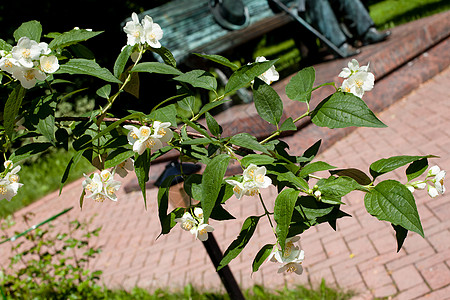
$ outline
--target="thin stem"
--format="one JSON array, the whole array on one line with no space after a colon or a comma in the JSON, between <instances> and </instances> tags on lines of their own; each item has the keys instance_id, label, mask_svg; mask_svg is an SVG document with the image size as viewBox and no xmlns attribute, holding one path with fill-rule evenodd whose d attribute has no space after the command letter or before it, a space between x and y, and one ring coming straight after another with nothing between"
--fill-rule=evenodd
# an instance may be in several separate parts
<instances>
[{"instance_id":1,"label":"thin stem","mask_svg":"<svg viewBox=\"0 0 450 300\"><path fill-rule=\"evenodd\" d=\"M259 197L260 200L265 212L265 214L267 217L269 221L270 225L274 231L275 233L275 229L273 225L272 221L270 217L270 213L267 209L260 193L258 193Z\"/></svg>"}]
</instances>

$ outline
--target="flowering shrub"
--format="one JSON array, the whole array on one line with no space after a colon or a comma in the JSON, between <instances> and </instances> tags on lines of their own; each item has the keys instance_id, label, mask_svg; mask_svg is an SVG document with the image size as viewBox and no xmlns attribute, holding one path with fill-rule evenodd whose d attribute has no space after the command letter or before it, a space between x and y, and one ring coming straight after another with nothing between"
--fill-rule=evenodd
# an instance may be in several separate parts
<instances>
[{"instance_id":1,"label":"flowering shrub","mask_svg":"<svg viewBox=\"0 0 450 300\"><path fill-rule=\"evenodd\" d=\"M0 39L2 82L11 90L4 109L0 138L5 163L0 182L2 197L9 201L20 191L17 162L61 144L70 137L76 153L69 162L61 181L61 189L74 165L85 158L99 171L85 177L81 189L80 205L88 198L101 202L107 199L120 202L116 195L121 182L114 179L116 173L122 178L129 172L135 172L146 205L145 185L149 178L150 163L171 150L179 151L180 160L200 162L206 166L202 174L183 174L184 188L190 199L190 206L168 212L168 195L173 176L166 178L160 186L157 199L162 234L168 234L177 224L203 242L214 229L209 220L226 221L234 219L224 208L223 204L236 198L247 202L249 197L257 197L264 209L264 215L250 216L244 221L240 234L226 250L219 269L237 257L250 240L261 218L267 218L274 233L273 243L267 244L256 254L252 266L256 272L266 259L280 264L279 272L301 273L305 253L295 244L302 233L310 227L327 221L334 229L338 218L349 215L340 209L345 195L355 190L365 192L364 201L367 212L380 220L390 222L396 232L399 250L409 230L424 235L414 197L412 191L428 188L429 196L434 197L445 192L444 183L445 172L434 166L428 170L428 160L435 156L396 156L375 161L369 167L369 174L353 168L343 169L315 159L320 147L320 140L300 155L290 155L286 149L290 146L277 138L283 132L297 130L296 123L307 117L317 126L332 128L354 127L386 127L360 98L373 88L375 79L369 68L353 60L338 74L345 79L339 88L334 82L314 87L315 71L311 66L299 71L286 86L286 97L306 107L306 113L282 119L283 103L280 97L270 85L279 78L275 68L276 61L258 57L255 62L239 66L219 55L196 54L201 57L230 68L233 72L224 88L219 90L215 75L203 70L180 71L170 51L164 47L163 30L147 15L141 20L134 14L123 30L127 35L127 44L118 56L112 71L101 67L93 60L78 57L70 51L70 46L94 37L101 32L76 28L68 32L47 34L50 43L40 42L42 29L38 21L25 22L13 33L18 45L13 46ZM230 100L228 96L248 85L253 90L254 104L260 117L277 128L270 136L259 142L256 137L244 132L231 136L224 135L223 129L210 113L212 109ZM149 114L134 110L120 120L110 112L111 106L120 104L122 92L134 93L128 86L141 72L163 74L178 84L177 93L156 105ZM92 76L107 83L97 91L97 97L107 99L106 104L81 117L55 117L55 104L69 95L55 86L72 83L57 78L62 74ZM311 92L325 85L335 86L335 92L324 99L314 108L310 108ZM198 88L209 91L216 97L195 114L193 96ZM379 180L379 176L384 175L406 165L406 182L390 179ZM224 179L230 160L236 160L242 168L242 174ZM40 137L41 142L26 144L12 153L12 144L31 137ZM279 196L274 199L263 199L260 190L275 186ZM164 62L142 62L143 54L148 51L160 56ZM175 103L191 111L190 117L178 114ZM268 211L266 201L274 202L274 211ZM329 171L329 176L319 177L317 172ZM424 181L417 179L426 172ZM204 116L205 123L198 122Z\"/></svg>"}]
</instances>

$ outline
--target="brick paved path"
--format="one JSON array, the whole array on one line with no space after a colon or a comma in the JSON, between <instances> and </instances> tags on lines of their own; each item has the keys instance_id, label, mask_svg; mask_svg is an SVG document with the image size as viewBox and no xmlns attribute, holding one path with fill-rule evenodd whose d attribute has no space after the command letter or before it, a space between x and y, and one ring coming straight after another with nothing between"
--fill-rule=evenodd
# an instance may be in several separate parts
<instances>
[{"instance_id":1,"label":"brick paved path","mask_svg":"<svg viewBox=\"0 0 450 300\"><path fill-rule=\"evenodd\" d=\"M393 231L387 223L380 222L365 213L362 193L350 194L345 201L347 205L342 209L354 217L339 219L337 233L325 224L310 229L303 234L301 243L307 257L304 262L305 272L300 276L276 275L277 264L265 263L259 272L251 276L251 262L257 251L265 244L274 242L274 237L266 220L262 219L250 244L230 266L237 280L244 289L258 283L274 289L285 284L318 284L323 277L329 284L360 291L358 298L365 299L395 295L395 299L445 299L450 297L450 195L431 199L422 190L416 196L419 213L422 220L426 238L422 238L414 233L409 233L402 250L396 254L396 244ZM201 243L179 228L174 228L172 234L156 239L160 230L156 209L156 199L157 189L148 189L148 211L144 210L142 197L139 192L119 193L119 203L105 202L101 204L86 201L82 211L76 208L56 222L56 226L67 218L89 218L96 214L94 224L103 226L99 239L94 242L103 247L103 251L90 268L104 270L103 281L110 287L121 287L130 288L136 285L147 288L166 287L179 288L190 282L198 287L224 290ZM413 155L434 154L442 157L432 161L444 169L450 170L450 88L450 68L442 72L378 115L389 127L385 129L357 129L321 154L319 158L339 167L354 167L366 170L370 163L380 158L403 154ZM214 235L224 251L238 233L245 216L261 214L262 210L256 198L246 198L241 201L230 199L225 208L237 218L238 222L210 222L216 228ZM76 206L81 189L81 179L66 186L60 198L55 192L21 211L17 215L30 211L36 213L36 221L42 220L70 206ZM301 130L297 135L286 138L292 150L304 151L304 134ZM277 195L273 190L264 190L263 197L268 202ZM5 264L8 246L2 245L0 263ZM152 177L156 176L164 165L152 166ZM417 72L419 65L408 67L401 72ZM380 86L387 92L388 77ZM132 176L128 176L123 184L135 180ZM394 174L401 178L403 168ZM177 195L175 186L173 196Z\"/></svg>"}]
</instances>

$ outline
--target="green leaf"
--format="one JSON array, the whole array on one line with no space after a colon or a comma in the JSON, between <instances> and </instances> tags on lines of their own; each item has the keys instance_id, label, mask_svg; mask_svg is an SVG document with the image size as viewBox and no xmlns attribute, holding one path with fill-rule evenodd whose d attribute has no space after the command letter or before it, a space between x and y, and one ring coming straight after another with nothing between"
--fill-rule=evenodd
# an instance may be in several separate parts
<instances>
[{"instance_id":1,"label":"green leaf","mask_svg":"<svg viewBox=\"0 0 450 300\"><path fill-rule=\"evenodd\" d=\"M102 33L104 31L90 31L83 29L72 29L71 31L65 32L60 35L56 37L50 42L49 47L51 49L63 48L79 42L85 41Z\"/></svg>"},{"instance_id":2,"label":"green leaf","mask_svg":"<svg viewBox=\"0 0 450 300\"><path fill-rule=\"evenodd\" d=\"M0 39L0 50L11 51L13 46L8 43L2 39Z\"/></svg>"},{"instance_id":3,"label":"green leaf","mask_svg":"<svg viewBox=\"0 0 450 300\"><path fill-rule=\"evenodd\" d=\"M7 100L4 109L3 117L4 119L4 127L7 135L11 140L13 133L17 115L21 106L23 98L24 98L26 91L21 85L17 85L13 91L12 91Z\"/></svg>"},{"instance_id":4,"label":"green leaf","mask_svg":"<svg viewBox=\"0 0 450 300\"><path fill-rule=\"evenodd\" d=\"M213 139L209 138L204 137L206 138L197 138L189 140L186 140L181 143L181 145L204 145L209 144L214 141L218 141Z\"/></svg>"},{"instance_id":5,"label":"green leaf","mask_svg":"<svg viewBox=\"0 0 450 300\"><path fill-rule=\"evenodd\" d=\"M222 182L230 160L229 156L225 154L222 154L215 157L207 164L202 177L202 194L201 205L203 210L204 216L204 223L208 223L207 222L214 207L220 191Z\"/></svg>"},{"instance_id":6,"label":"green leaf","mask_svg":"<svg viewBox=\"0 0 450 300\"><path fill-rule=\"evenodd\" d=\"M207 138L208 138L212 141L216 140L212 138L211 138L207 132L205 130L195 123L187 119L183 119L184 124L185 123L192 128L203 135Z\"/></svg>"},{"instance_id":7,"label":"green leaf","mask_svg":"<svg viewBox=\"0 0 450 300\"><path fill-rule=\"evenodd\" d=\"M397 225L391 224L394 229L396 233L397 247L397 252L399 252L407 236L408 232L408 230L407 230L401 226Z\"/></svg>"},{"instance_id":8,"label":"green leaf","mask_svg":"<svg viewBox=\"0 0 450 300\"><path fill-rule=\"evenodd\" d=\"M194 87L201 88L209 90L214 91L217 89L217 81L214 76L210 73L203 70L193 70L191 71L173 78L174 80L187 83L193 86Z\"/></svg>"},{"instance_id":9,"label":"green leaf","mask_svg":"<svg viewBox=\"0 0 450 300\"><path fill-rule=\"evenodd\" d=\"M254 154L251 154L247 155L241 159L241 163L244 167L248 167L248 165L252 163L259 166L261 165L272 164L275 160L275 159L271 157L266 155Z\"/></svg>"},{"instance_id":10,"label":"green leaf","mask_svg":"<svg viewBox=\"0 0 450 300\"><path fill-rule=\"evenodd\" d=\"M367 106L361 98L349 93L336 92L322 101L311 113L311 121L318 126L332 128L342 128L354 126L363 127L375 127L379 128L387 126L379 120Z\"/></svg>"},{"instance_id":11,"label":"green leaf","mask_svg":"<svg viewBox=\"0 0 450 300\"><path fill-rule=\"evenodd\" d=\"M109 82L115 83L122 84L122 82L112 74L109 70L105 68L101 68L95 61L86 59L72 59L60 66L59 70L55 73L64 74L68 74L75 75L73 74L82 75L88 75L96 77Z\"/></svg>"},{"instance_id":12,"label":"green leaf","mask_svg":"<svg viewBox=\"0 0 450 300\"><path fill-rule=\"evenodd\" d=\"M317 183L318 188L321 193L322 201L328 203L334 204L338 204L342 203L341 198L350 192L354 190L366 190L362 186L358 184L355 180L349 177L343 176L339 177L335 177L331 176L332 177L320 179Z\"/></svg>"},{"instance_id":13,"label":"green leaf","mask_svg":"<svg viewBox=\"0 0 450 300\"><path fill-rule=\"evenodd\" d=\"M132 68L131 72L142 72L153 73L171 75L179 75L183 74L183 73L174 67L173 67L169 65L157 62L143 62L145 63L140 63L136 65L136 66Z\"/></svg>"},{"instance_id":14,"label":"green leaf","mask_svg":"<svg viewBox=\"0 0 450 300\"><path fill-rule=\"evenodd\" d=\"M210 110L216 107L221 105L226 102L230 101L232 99L223 99L223 100L211 102L203 106L198 114L200 116Z\"/></svg>"},{"instance_id":15,"label":"green leaf","mask_svg":"<svg viewBox=\"0 0 450 300\"><path fill-rule=\"evenodd\" d=\"M370 214L376 217L380 220L388 221L395 225L401 226L407 230L413 231L424 237L424 233L422 227L414 198L412 194L404 185L397 181L393 180L387 180L379 183L365 195L364 201L366 209Z\"/></svg>"},{"instance_id":16,"label":"green leaf","mask_svg":"<svg viewBox=\"0 0 450 300\"><path fill-rule=\"evenodd\" d=\"M184 182L184 186L183 187L185 192L191 197L196 200L198 200L202 198L202 188L201 184L202 180L202 175L200 174L192 174L188 176L187 177Z\"/></svg>"},{"instance_id":17,"label":"green leaf","mask_svg":"<svg viewBox=\"0 0 450 300\"><path fill-rule=\"evenodd\" d=\"M173 127L177 126L176 115L177 113L176 108L174 104L170 104L172 105L165 106L158 109L150 113L148 117L151 119L156 120L162 122L170 122Z\"/></svg>"},{"instance_id":18,"label":"green leaf","mask_svg":"<svg viewBox=\"0 0 450 300\"><path fill-rule=\"evenodd\" d=\"M424 173L427 170L428 166L428 162L427 158L422 158L422 159L414 161L414 162L410 164L406 170L407 180L410 181L418 177Z\"/></svg>"},{"instance_id":19,"label":"green leaf","mask_svg":"<svg viewBox=\"0 0 450 300\"><path fill-rule=\"evenodd\" d=\"M123 162L127 159L133 157L135 153L131 150L124 148L117 148L108 155L104 163L104 168L106 169L114 167Z\"/></svg>"},{"instance_id":20,"label":"green leaf","mask_svg":"<svg viewBox=\"0 0 450 300\"><path fill-rule=\"evenodd\" d=\"M96 91L96 94L101 97L107 99L109 99L111 91L111 85L108 84L100 88Z\"/></svg>"},{"instance_id":21,"label":"green leaf","mask_svg":"<svg viewBox=\"0 0 450 300\"><path fill-rule=\"evenodd\" d=\"M42 31L42 27L40 23L35 20L31 20L33 21L26 22L21 24L18 29L17 28L13 34L14 38L17 43L21 37L27 37L31 40L33 40L39 43L40 41Z\"/></svg>"},{"instance_id":22,"label":"green leaf","mask_svg":"<svg viewBox=\"0 0 450 300\"><path fill-rule=\"evenodd\" d=\"M353 168L349 168L347 169L343 169L333 170L329 171L331 175L344 176L350 177L351 178L355 180L358 184L363 185L369 185L372 181L365 173L358 169Z\"/></svg>"},{"instance_id":23,"label":"green leaf","mask_svg":"<svg viewBox=\"0 0 450 300\"><path fill-rule=\"evenodd\" d=\"M254 102L256 109L260 117L266 121L276 126L280 122L283 111L283 104L281 99L277 92L270 86L263 81L256 77L253 87Z\"/></svg>"},{"instance_id":24,"label":"green leaf","mask_svg":"<svg viewBox=\"0 0 450 300\"><path fill-rule=\"evenodd\" d=\"M307 176L307 175L315 172L328 170L337 168L333 166L332 166L325 162L321 161L317 161L306 165L307 166L304 166L298 175L299 177L303 177Z\"/></svg>"},{"instance_id":25,"label":"green leaf","mask_svg":"<svg viewBox=\"0 0 450 300\"><path fill-rule=\"evenodd\" d=\"M253 261L252 266L252 272L254 272L258 271L260 266L261 266L271 253L274 246L274 244L266 244L259 250Z\"/></svg>"},{"instance_id":26,"label":"green leaf","mask_svg":"<svg viewBox=\"0 0 450 300\"><path fill-rule=\"evenodd\" d=\"M67 166L61 179L60 185L60 189L59 194L61 194L62 189L69 176L70 173L82 157L84 151L82 150L74 154L72 158L70 160ZM50 145L52 144L47 144Z\"/></svg>"},{"instance_id":27,"label":"green leaf","mask_svg":"<svg viewBox=\"0 0 450 300\"><path fill-rule=\"evenodd\" d=\"M284 251L286 239L288 235L289 227L296 202L300 191L288 188L280 192L275 201L274 212L274 219L277 224L276 229L276 233L278 242L284 254Z\"/></svg>"},{"instance_id":28,"label":"green leaf","mask_svg":"<svg viewBox=\"0 0 450 300\"><path fill-rule=\"evenodd\" d=\"M230 245L224 253L224 255L218 266L217 271L218 271L227 265L232 260L238 256L247 244L254 233L256 229L258 222L260 218L259 216L250 216L245 220L243 224L240 232L238 236Z\"/></svg>"},{"instance_id":29,"label":"green leaf","mask_svg":"<svg viewBox=\"0 0 450 300\"><path fill-rule=\"evenodd\" d=\"M311 96L315 79L315 70L312 66L299 71L296 75L292 77L288 84L287 84L285 89L287 97L292 100L309 103Z\"/></svg>"},{"instance_id":30,"label":"green leaf","mask_svg":"<svg viewBox=\"0 0 450 300\"><path fill-rule=\"evenodd\" d=\"M121 51L121 52L117 58L114 65L113 70L114 76L117 76L115 77L120 78L120 76L123 72L130 56L132 52L133 48L132 46L128 45Z\"/></svg>"},{"instance_id":31,"label":"green leaf","mask_svg":"<svg viewBox=\"0 0 450 300\"><path fill-rule=\"evenodd\" d=\"M297 128L291 117L289 117L284 121L280 127L280 131L296 131L297 129Z\"/></svg>"},{"instance_id":32,"label":"green leaf","mask_svg":"<svg viewBox=\"0 0 450 300\"><path fill-rule=\"evenodd\" d=\"M151 48L151 51L157 53L162 58L165 63L166 64L176 68L176 61L172 54L168 49L164 47L159 47L161 48Z\"/></svg>"},{"instance_id":33,"label":"green leaf","mask_svg":"<svg viewBox=\"0 0 450 300\"><path fill-rule=\"evenodd\" d=\"M144 201L144 205L147 210L146 197L146 186L145 188L146 183L149 179L150 163L150 150L147 149L147 150L142 153L142 155L137 155L137 157L134 164L135 172L136 176L138 180L138 183L141 189Z\"/></svg>"},{"instance_id":34,"label":"green leaf","mask_svg":"<svg viewBox=\"0 0 450 300\"><path fill-rule=\"evenodd\" d=\"M277 176L277 180L281 182L288 182L292 184L297 188L302 189L305 191L308 191L309 187L307 182L302 178L300 178L296 176L290 171L285 171L287 172L282 172L276 173ZM273 174L276 172L269 172Z\"/></svg>"},{"instance_id":35,"label":"green leaf","mask_svg":"<svg viewBox=\"0 0 450 300\"><path fill-rule=\"evenodd\" d=\"M171 223L171 219L169 215L167 215L168 206L169 202L169 194L172 180L176 177L172 175L166 178L162 183L158 190L158 196L157 194L158 204L158 215L160 220L161 228L161 234L165 234L169 233L171 228L172 228Z\"/></svg>"},{"instance_id":36,"label":"green leaf","mask_svg":"<svg viewBox=\"0 0 450 300\"><path fill-rule=\"evenodd\" d=\"M260 144L256 139L256 138L251 135L247 133L240 133L230 138L230 143L231 143L238 146L253 150L260 151L267 154L270 154L267 148Z\"/></svg>"},{"instance_id":37,"label":"green leaf","mask_svg":"<svg viewBox=\"0 0 450 300\"><path fill-rule=\"evenodd\" d=\"M276 60L269 60L271 61L266 61L258 63L254 63L247 65L245 65L240 68L231 75L226 85L225 90L225 94L228 94L241 88L247 85L252 81L258 76L262 74L275 64Z\"/></svg>"},{"instance_id":38,"label":"green leaf","mask_svg":"<svg viewBox=\"0 0 450 300\"><path fill-rule=\"evenodd\" d=\"M428 155L426 156L395 156L388 158L384 158L379 160L375 162L370 165L370 172L374 179L379 176L386 173L394 170L405 165L424 158L428 158L435 157L432 155Z\"/></svg>"},{"instance_id":39,"label":"green leaf","mask_svg":"<svg viewBox=\"0 0 450 300\"><path fill-rule=\"evenodd\" d=\"M17 163L25 159L37 154L41 153L45 151L53 145L50 143L35 143L37 142L33 143L27 144L14 151L10 158L10 160L14 162L12 163Z\"/></svg>"},{"instance_id":40,"label":"green leaf","mask_svg":"<svg viewBox=\"0 0 450 300\"><path fill-rule=\"evenodd\" d=\"M200 57L207 59L225 66L229 67L234 70L238 69L239 67L235 64L231 62L226 58L222 56L218 55L212 55L196 53L192 53Z\"/></svg>"},{"instance_id":41,"label":"green leaf","mask_svg":"<svg viewBox=\"0 0 450 300\"><path fill-rule=\"evenodd\" d=\"M85 189L83 187L83 190L80 196L79 202L80 208L81 210L84 202L84 200L86 193Z\"/></svg>"},{"instance_id":42,"label":"green leaf","mask_svg":"<svg viewBox=\"0 0 450 300\"><path fill-rule=\"evenodd\" d=\"M43 119L39 119L39 122L37 126L37 130L52 143L53 146L55 146L55 116L53 115L48 115Z\"/></svg>"},{"instance_id":43,"label":"green leaf","mask_svg":"<svg viewBox=\"0 0 450 300\"><path fill-rule=\"evenodd\" d=\"M222 128L212 116L211 114L207 112L205 116L206 117L206 121L208 128L213 135L217 137L219 137L222 133Z\"/></svg>"},{"instance_id":44,"label":"green leaf","mask_svg":"<svg viewBox=\"0 0 450 300\"><path fill-rule=\"evenodd\" d=\"M195 96L188 96L177 102L178 106L182 109L190 113L192 116L193 117L195 116L196 104L196 100Z\"/></svg>"}]
</instances>

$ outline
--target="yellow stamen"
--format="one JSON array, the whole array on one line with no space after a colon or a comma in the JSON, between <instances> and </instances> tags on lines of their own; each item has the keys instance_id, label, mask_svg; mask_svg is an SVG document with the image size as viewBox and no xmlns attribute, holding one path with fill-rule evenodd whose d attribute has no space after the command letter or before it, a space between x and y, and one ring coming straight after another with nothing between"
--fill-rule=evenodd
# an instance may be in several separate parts
<instances>
[{"instance_id":1,"label":"yellow stamen","mask_svg":"<svg viewBox=\"0 0 450 300\"><path fill-rule=\"evenodd\" d=\"M257 175L255 180L258 182L263 183L264 181L264 175L260 174Z\"/></svg>"},{"instance_id":2,"label":"yellow stamen","mask_svg":"<svg viewBox=\"0 0 450 300\"><path fill-rule=\"evenodd\" d=\"M132 138L137 139L138 139L138 136L133 132L131 132L130 135Z\"/></svg>"},{"instance_id":3,"label":"yellow stamen","mask_svg":"<svg viewBox=\"0 0 450 300\"><path fill-rule=\"evenodd\" d=\"M99 202L103 202L105 199L104 195L100 194L98 194L94 197L94 201Z\"/></svg>"},{"instance_id":4,"label":"yellow stamen","mask_svg":"<svg viewBox=\"0 0 450 300\"><path fill-rule=\"evenodd\" d=\"M19 182L20 179L18 175L14 174L12 175L10 175L9 180L11 183L15 183Z\"/></svg>"},{"instance_id":5,"label":"yellow stamen","mask_svg":"<svg viewBox=\"0 0 450 300\"><path fill-rule=\"evenodd\" d=\"M26 58L29 58L31 56L31 52L30 49L24 49L22 52L22 56Z\"/></svg>"},{"instance_id":6,"label":"yellow stamen","mask_svg":"<svg viewBox=\"0 0 450 300\"><path fill-rule=\"evenodd\" d=\"M146 147L151 149L152 147L153 149L153 145L154 147L156 143L155 142L153 139L148 139L146 142Z\"/></svg>"},{"instance_id":7,"label":"yellow stamen","mask_svg":"<svg viewBox=\"0 0 450 300\"><path fill-rule=\"evenodd\" d=\"M24 76L25 79L29 80L33 80L35 77L33 70L30 70L26 72Z\"/></svg>"},{"instance_id":8,"label":"yellow stamen","mask_svg":"<svg viewBox=\"0 0 450 300\"><path fill-rule=\"evenodd\" d=\"M287 267L286 272L290 273L293 272L297 271L297 267L293 264L290 264L288 268Z\"/></svg>"},{"instance_id":9,"label":"yellow stamen","mask_svg":"<svg viewBox=\"0 0 450 300\"><path fill-rule=\"evenodd\" d=\"M362 87L363 83L363 81L359 80L358 80L355 82L356 86L360 87L358 88Z\"/></svg>"},{"instance_id":10,"label":"yellow stamen","mask_svg":"<svg viewBox=\"0 0 450 300\"><path fill-rule=\"evenodd\" d=\"M3 186L1 187L0 188L0 192L3 196L4 195L7 193L7 188Z\"/></svg>"},{"instance_id":11,"label":"yellow stamen","mask_svg":"<svg viewBox=\"0 0 450 300\"><path fill-rule=\"evenodd\" d=\"M141 135L144 137L148 136L150 134L150 130L145 128L141 130Z\"/></svg>"},{"instance_id":12,"label":"yellow stamen","mask_svg":"<svg viewBox=\"0 0 450 300\"><path fill-rule=\"evenodd\" d=\"M164 128L160 128L158 131L158 135L165 136L166 134L166 130Z\"/></svg>"}]
</instances>

